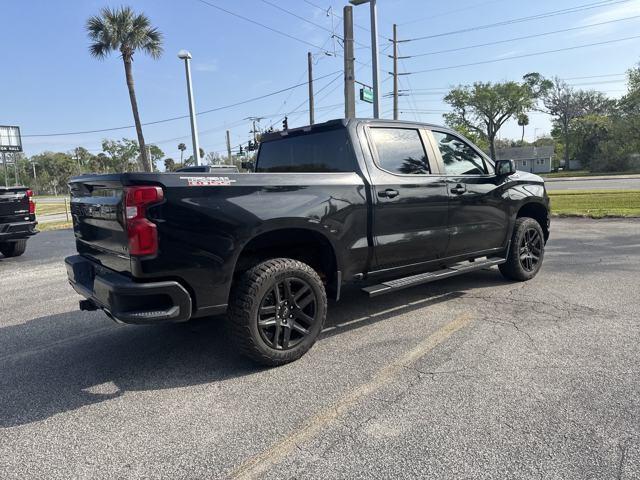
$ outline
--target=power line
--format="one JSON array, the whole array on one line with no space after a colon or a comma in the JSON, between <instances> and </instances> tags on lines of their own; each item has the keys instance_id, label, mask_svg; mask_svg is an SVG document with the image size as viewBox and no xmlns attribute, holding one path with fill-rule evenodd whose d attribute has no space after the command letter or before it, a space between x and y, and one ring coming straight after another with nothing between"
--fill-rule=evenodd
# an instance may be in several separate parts
<instances>
[{"instance_id":1,"label":"power line","mask_svg":"<svg viewBox=\"0 0 640 480\"><path fill-rule=\"evenodd\" d=\"M599 78L617 76L626 76L626 73L614 73L610 74L592 75L588 76L568 77L563 78L563 80L575 80L584 79Z\"/></svg>"},{"instance_id":2,"label":"power line","mask_svg":"<svg viewBox=\"0 0 640 480\"><path fill-rule=\"evenodd\" d=\"M324 12L333 16L341 20L343 20L342 16L334 12L332 7L324 8L308 0L302 0L307 4ZM354 23L354 26L362 30L370 33L370 29L360 25ZM388 39L379 33L378 36L379 38L386 41Z\"/></svg>"},{"instance_id":3,"label":"power line","mask_svg":"<svg viewBox=\"0 0 640 480\"><path fill-rule=\"evenodd\" d=\"M206 0L195 0L203 4L248 22L261 27L278 34L288 38L307 45L317 49L321 49L322 48L308 41L274 28L252 19L226 9L215 4L211 3Z\"/></svg>"},{"instance_id":4,"label":"power line","mask_svg":"<svg viewBox=\"0 0 640 480\"><path fill-rule=\"evenodd\" d=\"M308 84L308 80L285 88L262 95L230 104L202 111L195 114L202 115L230 108L273 96ZM41 134L33 134L21 135L24 137L45 137L62 136L86 134L99 133L134 128L136 125L129 125L125 126L115 127L101 129L89 130L72 132L68 132ZM142 123L142 126L154 125L182 119L189 118L189 115L183 115L150 122ZM340 73L342 71L335 71L315 79L318 80Z\"/></svg>"},{"instance_id":5,"label":"power line","mask_svg":"<svg viewBox=\"0 0 640 480\"><path fill-rule=\"evenodd\" d=\"M412 72L404 73L401 75L408 75L431 72L445 70L467 67L516 59L525 58L547 54L573 50L614 43L640 38L640 35L633 36L612 40L580 45L576 46L531 53L489 60L468 63L464 64L420 70Z\"/></svg>"},{"instance_id":6,"label":"power line","mask_svg":"<svg viewBox=\"0 0 640 480\"><path fill-rule=\"evenodd\" d=\"M449 86L422 88L410 89L411 92L418 94L439 94L442 92L447 92L454 86ZM626 76L626 73L614 73L583 76L569 77L562 77L558 79L563 81L572 80L590 79L599 78L604 78L616 76ZM607 80L600 82L589 82L596 85L598 84L617 83L625 80ZM402 93L409 90L398 90ZM384 95L392 95L392 93L390 92ZM571 84L575 86L579 84Z\"/></svg>"},{"instance_id":7,"label":"power line","mask_svg":"<svg viewBox=\"0 0 640 480\"><path fill-rule=\"evenodd\" d=\"M504 0L492 0L483 2L456 9L443 12L430 16L419 19L412 20L398 25L407 25L420 22L425 20L429 20L457 13L464 11L470 10L491 4L500 2Z\"/></svg>"},{"instance_id":8,"label":"power line","mask_svg":"<svg viewBox=\"0 0 640 480\"><path fill-rule=\"evenodd\" d=\"M428 52L401 57L407 59L428 56L445 53L449 53L487 46L502 44L520 40L540 37L555 34L589 28L634 19L640 18L640 14L635 16L628 17L586 25L568 28L546 32L517 37L515 37L508 39L489 42L442 50Z\"/></svg>"},{"instance_id":9,"label":"power line","mask_svg":"<svg viewBox=\"0 0 640 480\"><path fill-rule=\"evenodd\" d=\"M325 31L329 33L333 36L342 40L344 40L341 36L337 35L334 31L322 25L312 21L306 18L280 6L268 0L260 0L260 1L277 9L287 14ZM354 43L364 48L370 48L370 46L359 42L354 39Z\"/></svg>"},{"instance_id":10,"label":"power line","mask_svg":"<svg viewBox=\"0 0 640 480\"><path fill-rule=\"evenodd\" d=\"M629 2L630 0L618 0L614 1L606 0L574 7L557 10L540 14L517 18L489 24L480 25L452 31L435 34L403 40L399 40L399 42L409 42L436 38L486 29L518 23L561 15L580 12L592 9Z\"/></svg>"}]
</instances>

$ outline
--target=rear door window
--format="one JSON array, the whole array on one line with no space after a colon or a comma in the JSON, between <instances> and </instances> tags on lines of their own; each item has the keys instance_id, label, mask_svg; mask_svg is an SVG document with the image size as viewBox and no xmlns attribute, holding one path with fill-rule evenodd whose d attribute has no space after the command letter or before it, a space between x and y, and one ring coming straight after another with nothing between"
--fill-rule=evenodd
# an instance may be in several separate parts
<instances>
[{"instance_id":1,"label":"rear door window","mask_svg":"<svg viewBox=\"0 0 640 480\"><path fill-rule=\"evenodd\" d=\"M381 168L392 173L399 174L429 174L431 171L423 143L420 137L420 132L416 129L402 128L371 128L370 133L374 144L378 154L378 161Z\"/></svg>"},{"instance_id":2,"label":"rear door window","mask_svg":"<svg viewBox=\"0 0 640 480\"><path fill-rule=\"evenodd\" d=\"M352 172L356 171L355 162L346 129L338 129L325 131L309 133L296 136L287 137L262 143L259 150L256 168L256 172L266 173L275 172Z\"/></svg>"}]
</instances>

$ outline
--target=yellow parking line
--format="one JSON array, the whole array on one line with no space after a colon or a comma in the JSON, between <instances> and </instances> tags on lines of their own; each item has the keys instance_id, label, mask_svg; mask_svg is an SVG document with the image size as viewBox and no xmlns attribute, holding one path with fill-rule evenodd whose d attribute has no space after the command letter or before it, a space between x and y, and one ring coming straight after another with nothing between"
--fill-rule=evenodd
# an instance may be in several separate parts
<instances>
[{"instance_id":1,"label":"yellow parking line","mask_svg":"<svg viewBox=\"0 0 640 480\"><path fill-rule=\"evenodd\" d=\"M415 347L376 373L371 380L345 395L313 417L308 423L292 432L284 438L266 450L248 459L229 474L232 479L250 479L255 478L269 470L269 468L281 462L295 449L298 444L305 443L319 434L335 420L356 405L357 402L373 393L392 381L399 371L421 358L447 339L453 334L470 323L472 319L471 314L463 314L445 325L421 342Z\"/></svg>"}]
</instances>

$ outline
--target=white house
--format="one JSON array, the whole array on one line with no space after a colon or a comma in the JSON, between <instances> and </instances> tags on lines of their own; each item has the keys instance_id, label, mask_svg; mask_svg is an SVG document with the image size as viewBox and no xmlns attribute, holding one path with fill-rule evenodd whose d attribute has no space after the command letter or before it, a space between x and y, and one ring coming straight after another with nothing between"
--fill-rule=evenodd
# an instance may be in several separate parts
<instances>
[{"instance_id":1,"label":"white house","mask_svg":"<svg viewBox=\"0 0 640 480\"><path fill-rule=\"evenodd\" d=\"M517 170L526 171L532 173L547 173L552 171L552 167L554 156L554 145L546 145L544 146L530 146L503 148L496 150L496 159L501 160L510 159L514 160Z\"/></svg>"}]
</instances>

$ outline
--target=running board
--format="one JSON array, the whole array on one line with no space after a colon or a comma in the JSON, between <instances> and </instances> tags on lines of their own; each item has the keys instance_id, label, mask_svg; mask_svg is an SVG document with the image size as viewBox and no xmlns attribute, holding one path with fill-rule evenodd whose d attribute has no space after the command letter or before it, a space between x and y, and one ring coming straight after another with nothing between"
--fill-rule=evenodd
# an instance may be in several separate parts
<instances>
[{"instance_id":1,"label":"running board","mask_svg":"<svg viewBox=\"0 0 640 480\"><path fill-rule=\"evenodd\" d=\"M368 297L373 297L406 288L439 280L502 264L506 262L506 258L495 258L494 258L454 265L450 267L432 272L418 274L381 283L363 288L362 290L370 296Z\"/></svg>"}]
</instances>

